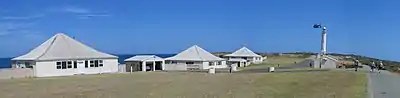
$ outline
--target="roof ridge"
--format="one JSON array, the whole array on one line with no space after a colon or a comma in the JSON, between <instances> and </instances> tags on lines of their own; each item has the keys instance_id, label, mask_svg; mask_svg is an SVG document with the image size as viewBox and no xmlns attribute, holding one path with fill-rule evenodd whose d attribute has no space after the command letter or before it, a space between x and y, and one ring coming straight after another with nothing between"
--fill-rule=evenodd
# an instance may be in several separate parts
<instances>
[{"instance_id":1,"label":"roof ridge","mask_svg":"<svg viewBox=\"0 0 400 98\"><path fill-rule=\"evenodd\" d=\"M68 48L68 49L72 50L74 49L71 49L71 46L69 42L67 41L66 36L61 36L66 43Z\"/></svg>"},{"instance_id":2,"label":"roof ridge","mask_svg":"<svg viewBox=\"0 0 400 98\"><path fill-rule=\"evenodd\" d=\"M56 34L48 47L46 47L46 49L42 54L38 56L35 60L37 60L45 55L50 49L53 45L56 39L57 39L57 35Z\"/></svg>"},{"instance_id":3,"label":"roof ridge","mask_svg":"<svg viewBox=\"0 0 400 98\"><path fill-rule=\"evenodd\" d=\"M204 60L201 56L199 52L198 47L197 45L194 46L196 53L201 60Z\"/></svg>"},{"instance_id":4,"label":"roof ridge","mask_svg":"<svg viewBox=\"0 0 400 98\"><path fill-rule=\"evenodd\" d=\"M258 56L256 57L260 56L262 56L258 54L248 48L244 46L239 49L235 51L230 54L224 55L227 56Z\"/></svg>"}]
</instances>

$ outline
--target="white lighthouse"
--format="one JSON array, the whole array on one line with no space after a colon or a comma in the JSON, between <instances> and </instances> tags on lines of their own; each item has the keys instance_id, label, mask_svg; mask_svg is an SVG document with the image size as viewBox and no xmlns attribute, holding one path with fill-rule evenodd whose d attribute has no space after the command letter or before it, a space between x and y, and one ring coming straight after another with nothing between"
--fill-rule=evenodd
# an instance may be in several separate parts
<instances>
[{"instance_id":1,"label":"white lighthouse","mask_svg":"<svg viewBox=\"0 0 400 98\"><path fill-rule=\"evenodd\" d=\"M327 48L327 42L326 44L327 40L326 42L327 38L326 27L322 27L322 32L321 47L321 55L326 55L326 50L327 52L326 48L327 50L326 46Z\"/></svg>"},{"instance_id":2,"label":"white lighthouse","mask_svg":"<svg viewBox=\"0 0 400 98\"><path fill-rule=\"evenodd\" d=\"M320 28L322 29L321 44L321 53L318 54L314 60L314 64L313 62L314 68L336 68L336 62L338 61L337 59L326 55L327 53L327 29L326 27L321 25L322 24L316 24L315 23L314 28Z\"/></svg>"}]
</instances>

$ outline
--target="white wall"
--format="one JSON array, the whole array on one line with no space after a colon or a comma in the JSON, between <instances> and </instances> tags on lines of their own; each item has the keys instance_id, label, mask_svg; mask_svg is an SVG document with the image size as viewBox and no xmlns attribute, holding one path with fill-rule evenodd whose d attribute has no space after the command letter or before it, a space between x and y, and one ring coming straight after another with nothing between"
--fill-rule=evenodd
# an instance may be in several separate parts
<instances>
[{"instance_id":1,"label":"white wall","mask_svg":"<svg viewBox=\"0 0 400 98\"><path fill-rule=\"evenodd\" d=\"M38 77L58 76L62 76L80 74L89 74L108 73L113 73L118 72L118 60L116 59L100 59L98 60L103 60L103 67L91 68L90 67L88 68L80 67L78 63L78 68L66 69L57 69L56 66L56 62L58 61L40 61L36 62L36 65L34 69L36 69L35 71L35 75ZM84 63L83 64L84 66Z\"/></svg>"},{"instance_id":2,"label":"white wall","mask_svg":"<svg viewBox=\"0 0 400 98\"><path fill-rule=\"evenodd\" d=\"M323 65L322 68L326 68L331 69L337 68L336 63L336 61L328 59L327 59Z\"/></svg>"},{"instance_id":3,"label":"white wall","mask_svg":"<svg viewBox=\"0 0 400 98\"><path fill-rule=\"evenodd\" d=\"M186 62L194 62L194 65L201 65L199 66L201 70L202 69L208 69L210 68L209 63L209 62L193 61L177 61L177 64L165 64L165 70L187 70L188 66L187 68L188 64L187 66ZM226 61L221 61L221 64L220 65L216 65L215 68L227 68L227 66ZM168 60L167 62L169 62ZM216 61L215 63L217 63Z\"/></svg>"},{"instance_id":4,"label":"white wall","mask_svg":"<svg viewBox=\"0 0 400 98\"><path fill-rule=\"evenodd\" d=\"M219 65L215 65L214 68L228 68L227 63L226 65L226 61L221 61L221 64ZM209 62L203 62L203 69L210 69L211 67L210 65L209 67ZM213 62L216 63L218 62Z\"/></svg>"},{"instance_id":5,"label":"white wall","mask_svg":"<svg viewBox=\"0 0 400 98\"><path fill-rule=\"evenodd\" d=\"M209 69L210 68L209 63L210 62L202 62L202 68L200 69Z\"/></svg>"},{"instance_id":6,"label":"white wall","mask_svg":"<svg viewBox=\"0 0 400 98\"><path fill-rule=\"evenodd\" d=\"M171 61L166 61L165 66L165 70L187 70L188 66L187 67L186 61L175 61L178 63L174 64L170 64ZM202 65L202 62L194 62L194 65ZM199 66L200 68L203 66Z\"/></svg>"},{"instance_id":7,"label":"white wall","mask_svg":"<svg viewBox=\"0 0 400 98\"><path fill-rule=\"evenodd\" d=\"M127 72L126 65L127 64L120 64L118 65L119 69L118 67L118 72L123 73L123 72ZM129 70L130 70L130 69L129 68Z\"/></svg>"},{"instance_id":8,"label":"white wall","mask_svg":"<svg viewBox=\"0 0 400 98\"><path fill-rule=\"evenodd\" d=\"M263 57L244 57L245 60L250 61L246 64L254 63L252 64L259 64L263 62ZM229 57L229 59L233 59L238 58L242 59L242 57Z\"/></svg>"},{"instance_id":9,"label":"white wall","mask_svg":"<svg viewBox=\"0 0 400 98\"><path fill-rule=\"evenodd\" d=\"M252 58L254 59L252 63L257 64L259 64L263 62L263 58L261 57L256 57Z\"/></svg>"},{"instance_id":10,"label":"white wall","mask_svg":"<svg viewBox=\"0 0 400 98\"><path fill-rule=\"evenodd\" d=\"M36 65L34 69L35 69L35 76L39 77L56 76L58 76L73 75L77 72L76 71L75 69L56 69L56 61L40 61L36 62Z\"/></svg>"},{"instance_id":11,"label":"white wall","mask_svg":"<svg viewBox=\"0 0 400 98\"><path fill-rule=\"evenodd\" d=\"M187 70L187 68L186 64L165 64L165 66L164 70Z\"/></svg>"}]
</instances>

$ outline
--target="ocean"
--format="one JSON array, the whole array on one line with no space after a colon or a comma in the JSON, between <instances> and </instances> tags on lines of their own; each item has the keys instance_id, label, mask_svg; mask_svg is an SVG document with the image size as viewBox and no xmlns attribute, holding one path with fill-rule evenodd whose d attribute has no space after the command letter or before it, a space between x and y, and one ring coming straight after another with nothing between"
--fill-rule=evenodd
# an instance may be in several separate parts
<instances>
[{"instance_id":1,"label":"ocean","mask_svg":"<svg viewBox=\"0 0 400 98\"><path fill-rule=\"evenodd\" d=\"M166 58L174 56L176 54L117 54L119 55L115 55L119 57L118 59L119 63L123 64L125 59L129 58L136 55L156 55L162 58ZM11 68L11 59L13 58L0 58L0 68Z\"/></svg>"}]
</instances>

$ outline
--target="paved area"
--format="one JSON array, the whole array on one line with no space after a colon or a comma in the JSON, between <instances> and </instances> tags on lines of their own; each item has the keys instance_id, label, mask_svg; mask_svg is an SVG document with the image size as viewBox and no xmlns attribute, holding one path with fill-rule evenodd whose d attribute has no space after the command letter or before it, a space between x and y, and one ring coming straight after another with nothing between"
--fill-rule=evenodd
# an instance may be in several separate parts
<instances>
[{"instance_id":1,"label":"paved area","mask_svg":"<svg viewBox=\"0 0 400 98\"><path fill-rule=\"evenodd\" d=\"M366 72L369 79L368 89L369 89L370 98L400 98L400 76L393 73L391 73L385 70L382 70L381 73L375 72L369 72L369 67L365 65L363 66L365 67L361 69Z\"/></svg>"}]
</instances>

